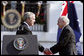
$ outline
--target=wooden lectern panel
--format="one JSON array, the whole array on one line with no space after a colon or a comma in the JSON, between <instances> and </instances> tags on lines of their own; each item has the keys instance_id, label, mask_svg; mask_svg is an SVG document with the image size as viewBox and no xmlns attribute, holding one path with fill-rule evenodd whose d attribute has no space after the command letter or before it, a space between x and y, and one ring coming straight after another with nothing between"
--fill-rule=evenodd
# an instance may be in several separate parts
<instances>
[{"instance_id":1,"label":"wooden lectern panel","mask_svg":"<svg viewBox=\"0 0 84 56\"><path fill-rule=\"evenodd\" d=\"M38 55L38 47L37 36L35 35L4 35L3 38L2 51L2 55ZM18 38L21 37L24 39L25 39L26 43L27 41L26 45L26 48L22 50L19 50L14 47L14 42L16 38Z\"/></svg>"}]
</instances>

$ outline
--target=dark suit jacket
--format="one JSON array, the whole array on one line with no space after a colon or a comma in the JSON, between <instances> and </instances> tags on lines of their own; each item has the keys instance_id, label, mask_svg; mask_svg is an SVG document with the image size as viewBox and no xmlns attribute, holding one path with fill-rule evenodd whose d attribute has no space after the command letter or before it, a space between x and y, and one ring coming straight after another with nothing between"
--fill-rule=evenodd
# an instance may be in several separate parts
<instances>
[{"instance_id":1,"label":"dark suit jacket","mask_svg":"<svg viewBox=\"0 0 84 56\"><path fill-rule=\"evenodd\" d=\"M66 26L65 26L61 33L59 40L59 42L55 45L50 48L50 49L52 52L54 54L58 52L59 52L60 55L77 55L76 46L75 36L73 31L71 27L68 25Z\"/></svg>"},{"instance_id":2,"label":"dark suit jacket","mask_svg":"<svg viewBox=\"0 0 84 56\"><path fill-rule=\"evenodd\" d=\"M25 23L21 23L23 24L19 27L19 30L17 30L16 35L22 34L21 35L23 34L26 35L32 35L32 32L30 31ZM40 43L38 43L39 51L43 52L44 48L41 44L40 46Z\"/></svg>"}]
</instances>

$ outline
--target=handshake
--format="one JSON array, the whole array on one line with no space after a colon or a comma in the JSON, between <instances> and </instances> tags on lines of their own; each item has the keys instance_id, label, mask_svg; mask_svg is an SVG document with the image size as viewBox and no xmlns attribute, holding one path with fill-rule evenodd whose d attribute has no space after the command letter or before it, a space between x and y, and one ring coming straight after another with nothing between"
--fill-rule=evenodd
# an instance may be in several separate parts
<instances>
[{"instance_id":1,"label":"handshake","mask_svg":"<svg viewBox=\"0 0 84 56\"><path fill-rule=\"evenodd\" d=\"M46 55L53 55L53 54L50 49L46 48L47 49L44 49L43 53Z\"/></svg>"}]
</instances>

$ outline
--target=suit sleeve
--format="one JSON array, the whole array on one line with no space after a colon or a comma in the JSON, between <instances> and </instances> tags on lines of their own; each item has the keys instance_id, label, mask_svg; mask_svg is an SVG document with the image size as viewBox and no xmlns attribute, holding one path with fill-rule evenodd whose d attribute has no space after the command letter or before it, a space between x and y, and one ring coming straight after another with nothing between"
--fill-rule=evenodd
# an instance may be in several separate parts
<instances>
[{"instance_id":1,"label":"suit sleeve","mask_svg":"<svg viewBox=\"0 0 84 56\"><path fill-rule=\"evenodd\" d=\"M60 37L61 38L58 43L50 48L50 49L52 52L54 54L60 51L68 42L70 38L70 32L71 31L68 30L64 31Z\"/></svg>"},{"instance_id":2,"label":"suit sleeve","mask_svg":"<svg viewBox=\"0 0 84 56\"><path fill-rule=\"evenodd\" d=\"M44 47L39 43L38 42L39 51L42 52L44 51Z\"/></svg>"}]
</instances>

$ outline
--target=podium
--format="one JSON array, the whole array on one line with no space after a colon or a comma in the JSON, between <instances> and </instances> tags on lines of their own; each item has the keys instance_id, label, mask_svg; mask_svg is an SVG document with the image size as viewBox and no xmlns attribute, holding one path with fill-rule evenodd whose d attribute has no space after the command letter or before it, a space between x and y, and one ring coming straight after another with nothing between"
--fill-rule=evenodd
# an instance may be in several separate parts
<instances>
[{"instance_id":1,"label":"podium","mask_svg":"<svg viewBox=\"0 0 84 56\"><path fill-rule=\"evenodd\" d=\"M3 36L3 44L2 44L2 55L38 55L38 42L37 42L37 36L36 35L5 35ZM20 46L22 45L20 44L21 43L22 40L21 39L23 39L24 40L24 42L22 42L22 43L24 43L22 47L23 49L22 50ZM18 44L18 41L21 42ZM19 40L18 40L19 39ZM17 41L16 40L17 40ZM20 44L20 45L19 44ZM17 48L16 48L17 47Z\"/></svg>"}]
</instances>

